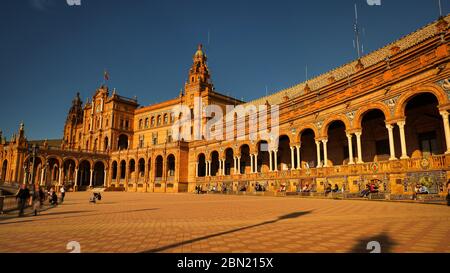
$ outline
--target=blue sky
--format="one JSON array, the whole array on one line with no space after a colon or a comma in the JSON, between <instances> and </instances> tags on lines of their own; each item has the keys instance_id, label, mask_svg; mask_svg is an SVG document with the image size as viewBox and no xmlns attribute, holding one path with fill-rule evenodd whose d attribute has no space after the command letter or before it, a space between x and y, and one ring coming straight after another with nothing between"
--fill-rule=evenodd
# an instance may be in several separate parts
<instances>
[{"instance_id":1,"label":"blue sky","mask_svg":"<svg viewBox=\"0 0 450 273\"><path fill-rule=\"evenodd\" d=\"M438 13L438 0L381 0L381 6L368 6L366 0L159 0L82 0L79 7L68 6L65 0L1 0L0 7L0 128L8 139L18 128L20 121L24 120L28 139L60 138L70 102L78 90L84 102L102 82L104 69L108 70L111 78L108 84L111 89L116 88L121 95L129 97L137 96L141 105L147 105L176 97L183 86L198 43L204 43L213 80L217 91L248 101L265 95L267 86L269 94L304 81L306 65L311 78L357 58L353 44L354 2L359 6L360 24L364 31L362 38L366 54L437 19ZM442 0L443 12L447 15L450 6L448 1Z\"/></svg>"}]
</instances>

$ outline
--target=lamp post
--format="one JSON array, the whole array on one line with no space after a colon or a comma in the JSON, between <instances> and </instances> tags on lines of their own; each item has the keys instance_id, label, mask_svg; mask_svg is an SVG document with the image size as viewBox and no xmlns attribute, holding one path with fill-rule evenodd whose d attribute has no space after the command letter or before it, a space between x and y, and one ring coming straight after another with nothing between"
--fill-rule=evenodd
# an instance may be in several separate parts
<instances>
[{"instance_id":1,"label":"lamp post","mask_svg":"<svg viewBox=\"0 0 450 273\"><path fill-rule=\"evenodd\" d=\"M30 184L32 184L34 180L34 171L35 163L35 159L38 149L38 148L35 143L32 147L31 154L32 152L32 158L33 162L32 160L31 173L31 179Z\"/></svg>"}]
</instances>

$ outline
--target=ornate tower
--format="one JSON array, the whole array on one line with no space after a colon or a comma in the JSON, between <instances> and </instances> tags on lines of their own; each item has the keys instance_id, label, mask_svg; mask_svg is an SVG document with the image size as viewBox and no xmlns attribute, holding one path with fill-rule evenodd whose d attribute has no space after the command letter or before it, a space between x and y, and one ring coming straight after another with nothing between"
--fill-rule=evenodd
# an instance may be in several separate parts
<instances>
[{"instance_id":1,"label":"ornate tower","mask_svg":"<svg viewBox=\"0 0 450 273\"><path fill-rule=\"evenodd\" d=\"M67 117L64 129L64 138L63 142L70 148L75 148L77 140L77 129L82 126L83 122L83 111L82 102L80 98L80 94L78 92L76 96L72 101L72 105L67 116Z\"/></svg>"},{"instance_id":2,"label":"ornate tower","mask_svg":"<svg viewBox=\"0 0 450 273\"><path fill-rule=\"evenodd\" d=\"M186 95L205 92L206 93L213 91L213 86L207 64L207 57L202 48L204 47L200 44L193 58L193 64L189 71L189 77L187 82L185 86Z\"/></svg>"}]
</instances>

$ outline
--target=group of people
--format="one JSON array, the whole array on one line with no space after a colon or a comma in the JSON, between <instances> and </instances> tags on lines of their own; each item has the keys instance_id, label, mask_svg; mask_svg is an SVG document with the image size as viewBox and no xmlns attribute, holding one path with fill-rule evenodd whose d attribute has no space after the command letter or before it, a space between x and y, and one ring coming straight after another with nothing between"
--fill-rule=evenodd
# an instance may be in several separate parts
<instances>
[{"instance_id":1,"label":"group of people","mask_svg":"<svg viewBox=\"0 0 450 273\"><path fill-rule=\"evenodd\" d=\"M335 184L333 188L331 185L332 184L327 184L326 188L325 189L325 195L327 195L331 193L338 193L340 190L338 184Z\"/></svg>"},{"instance_id":2,"label":"group of people","mask_svg":"<svg viewBox=\"0 0 450 273\"><path fill-rule=\"evenodd\" d=\"M255 185L255 191L258 192L265 192L266 190L264 186L258 183Z\"/></svg>"},{"instance_id":3,"label":"group of people","mask_svg":"<svg viewBox=\"0 0 450 273\"><path fill-rule=\"evenodd\" d=\"M422 184L416 184L415 189L414 191L416 195L427 194L429 194L429 191L427 187Z\"/></svg>"},{"instance_id":4,"label":"group of people","mask_svg":"<svg viewBox=\"0 0 450 273\"><path fill-rule=\"evenodd\" d=\"M203 192L202 186L201 185L197 185L195 188L196 195L197 194L202 194Z\"/></svg>"},{"instance_id":5,"label":"group of people","mask_svg":"<svg viewBox=\"0 0 450 273\"><path fill-rule=\"evenodd\" d=\"M363 197L367 197L371 194L374 194L379 192L379 188L376 184L372 182L373 183L367 184L365 189L361 191L360 196Z\"/></svg>"},{"instance_id":6,"label":"group of people","mask_svg":"<svg viewBox=\"0 0 450 273\"><path fill-rule=\"evenodd\" d=\"M19 213L19 217L23 217L25 208L29 205L32 207L33 212L36 217L42 208L45 200L48 200L50 205L54 206L58 206L58 197L53 187L48 192L38 185L34 185L34 187L30 190L26 184L22 184L16 196L16 200L18 201ZM64 202L65 194L65 189L63 185L60 189L60 199L61 203Z\"/></svg>"}]
</instances>

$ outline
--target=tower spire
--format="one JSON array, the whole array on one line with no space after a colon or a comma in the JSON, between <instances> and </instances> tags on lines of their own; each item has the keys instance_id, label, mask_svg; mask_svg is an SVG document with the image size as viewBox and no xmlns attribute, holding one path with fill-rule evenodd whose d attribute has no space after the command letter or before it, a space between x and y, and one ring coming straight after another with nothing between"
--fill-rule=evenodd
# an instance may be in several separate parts
<instances>
[{"instance_id":1,"label":"tower spire","mask_svg":"<svg viewBox=\"0 0 450 273\"><path fill-rule=\"evenodd\" d=\"M209 70L207 64L207 57L203 50L203 45L199 44L193 58L193 64L189 71L189 76L188 80L186 84L186 93L197 90L201 92L204 91L213 91L213 84L212 86Z\"/></svg>"}]
</instances>

